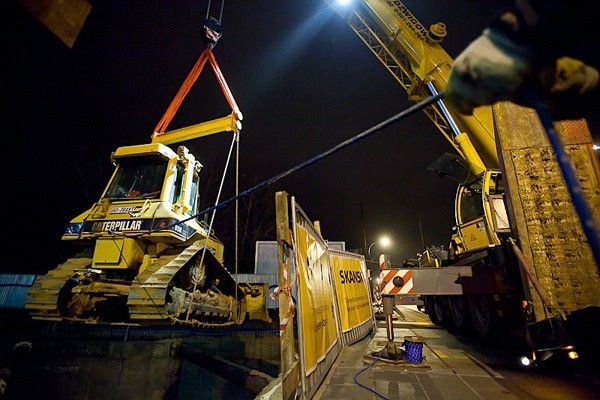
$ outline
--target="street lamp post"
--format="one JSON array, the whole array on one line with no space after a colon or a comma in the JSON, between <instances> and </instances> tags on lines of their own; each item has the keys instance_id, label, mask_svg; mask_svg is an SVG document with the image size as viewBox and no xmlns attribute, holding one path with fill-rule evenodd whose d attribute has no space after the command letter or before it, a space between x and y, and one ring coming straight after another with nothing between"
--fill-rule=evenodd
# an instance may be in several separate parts
<instances>
[{"instance_id":1,"label":"street lamp post","mask_svg":"<svg viewBox=\"0 0 600 400\"><path fill-rule=\"evenodd\" d=\"M391 240L386 236L384 236L379 239L371 244L368 248L367 254L368 253L369 260L372 260L371 253L371 248L376 244L380 244L381 247L386 248L391 244Z\"/></svg>"}]
</instances>

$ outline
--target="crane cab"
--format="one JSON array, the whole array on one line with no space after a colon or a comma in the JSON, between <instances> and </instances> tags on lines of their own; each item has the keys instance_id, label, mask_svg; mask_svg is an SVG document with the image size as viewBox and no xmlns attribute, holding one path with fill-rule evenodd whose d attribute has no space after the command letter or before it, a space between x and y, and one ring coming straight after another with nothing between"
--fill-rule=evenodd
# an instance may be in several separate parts
<instances>
[{"instance_id":1,"label":"crane cab","mask_svg":"<svg viewBox=\"0 0 600 400\"><path fill-rule=\"evenodd\" d=\"M507 211L504 199L504 189L500 171L486 170L482 175L458 187L455 201L456 219L456 228L451 242L454 249L454 256L500 245L499 234L510 231Z\"/></svg>"}]
</instances>

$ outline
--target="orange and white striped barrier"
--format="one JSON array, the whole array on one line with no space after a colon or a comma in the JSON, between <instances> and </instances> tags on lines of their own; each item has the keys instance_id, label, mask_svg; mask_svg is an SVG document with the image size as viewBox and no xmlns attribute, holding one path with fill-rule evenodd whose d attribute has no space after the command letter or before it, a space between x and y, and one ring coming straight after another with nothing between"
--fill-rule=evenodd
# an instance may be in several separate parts
<instances>
[{"instance_id":1,"label":"orange and white striped barrier","mask_svg":"<svg viewBox=\"0 0 600 400\"><path fill-rule=\"evenodd\" d=\"M412 270L402 269L390 269L380 271L380 287L382 295L410 294L414 293Z\"/></svg>"}]
</instances>

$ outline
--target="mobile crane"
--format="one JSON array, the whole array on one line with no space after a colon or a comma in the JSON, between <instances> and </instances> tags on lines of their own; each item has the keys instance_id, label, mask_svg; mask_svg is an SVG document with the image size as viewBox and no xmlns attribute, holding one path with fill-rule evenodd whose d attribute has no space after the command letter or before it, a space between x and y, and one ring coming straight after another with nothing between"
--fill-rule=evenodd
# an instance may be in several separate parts
<instances>
[{"instance_id":1,"label":"mobile crane","mask_svg":"<svg viewBox=\"0 0 600 400\"><path fill-rule=\"evenodd\" d=\"M447 250L433 246L426 251L439 258L410 270L413 294L423 300L426 312L434 323L463 331L473 329L481 336L488 338L501 330L525 340L535 358L544 349L570 349L583 343L580 327L590 328L588 314L600 311L600 278L593 258L569 199L558 167L548 165L554 161L545 136L540 134L538 118L531 110L505 102L476 109L471 117L450 110L441 100L425 110L426 115L459 155L446 153L429 167L433 172L453 178L459 183L455 199L455 225ZM343 4L325 0L347 23L406 91L410 100L417 102L445 90L453 60L440 45L447 33L445 24L438 22L427 28L399 0L362 0ZM585 120L560 122L556 124L578 165L580 179L597 218L600 205L598 193L600 168L592 147L591 136ZM381 272L379 290L384 296L396 292L406 284L400 269L386 265ZM394 294L396 303L401 303L403 298ZM532 139L519 139L526 135Z\"/></svg>"},{"instance_id":2,"label":"mobile crane","mask_svg":"<svg viewBox=\"0 0 600 400\"><path fill-rule=\"evenodd\" d=\"M213 42L208 44L151 136L151 143L120 147L110 156L115 169L99 200L69 222L61 239L82 246L78 254L36 280L29 293L25 307L35 320L93 323L174 323L210 328L235 325L243 322L247 311L246 296L262 296L262 285L238 284L223 264L224 246L214 234L211 225L200 219L199 173L203 165L181 144L175 151L168 145L220 132L240 133L242 115L223 77L212 52ZM231 114L218 119L166 132L167 127L185 96L208 61L232 110Z\"/></svg>"}]
</instances>

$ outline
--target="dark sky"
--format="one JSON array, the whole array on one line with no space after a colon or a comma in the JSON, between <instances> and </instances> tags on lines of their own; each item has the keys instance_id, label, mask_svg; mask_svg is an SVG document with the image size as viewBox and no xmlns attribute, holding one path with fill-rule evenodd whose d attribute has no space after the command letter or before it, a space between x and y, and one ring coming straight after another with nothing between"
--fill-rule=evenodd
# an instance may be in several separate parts
<instances>
[{"instance_id":1,"label":"dark sky","mask_svg":"<svg viewBox=\"0 0 600 400\"><path fill-rule=\"evenodd\" d=\"M97 201L112 169L109 154L119 146L149 142L151 133L203 49L200 33L208 1L144 1L90 1L93 7L73 48L69 49L17 4L9 1L3 14L3 115L5 146L4 220L1 245L8 251L1 270L29 272L45 271L63 260L68 250L59 238L69 220ZM411 106L404 91L349 27L323 0L298 0L276 1L237 0L224 3L223 35L213 52L244 116L240 145L240 190L244 190L301 163ZM319 220L325 240L345 241L348 249L362 247L364 226L368 246L386 232L392 239L391 261L398 264L422 249L420 227L426 244L447 244L452 230L455 184L426 170L428 165L451 148L422 112L276 183L276 188L293 195L312 220ZM453 57L482 30L490 18L510 2L494 0L404 1L424 25L445 21L449 33L442 47ZM190 125L227 115L230 111L211 71L206 67L168 129ZM232 134L223 133L183 143L195 154L215 180L222 175ZM233 196L236 165L231 161L223 199ZM211 15L218 16L219 2L213 2ZM230 229L226 228L225 244L232 245ZM253 266L253 257L241 262Z\"/></svg>"}]
</instances>

